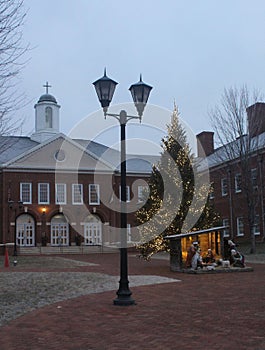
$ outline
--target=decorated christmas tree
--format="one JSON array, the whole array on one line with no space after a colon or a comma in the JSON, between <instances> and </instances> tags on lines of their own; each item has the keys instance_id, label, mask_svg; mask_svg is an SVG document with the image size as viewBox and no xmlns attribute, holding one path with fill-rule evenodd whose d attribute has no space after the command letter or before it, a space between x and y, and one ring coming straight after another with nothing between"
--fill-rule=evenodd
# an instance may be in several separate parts
<instances>
[{"instance_id":1,"label":"decorated christmas tree","mask_svg":"<svg viewBox=\"0 0 265 350\"><path fill-rule=\"evenodd\" d=\"M159 163L153 166L152 172L149 182L149 191L145 193L147 199L145 204L136 214L141 240L137 248L142 256L147 259L155 253L168 250L168 240L163 238L168 235L177 234L193 230L204 229L211 227L218 222L219 218L209 201L208 196L210 189L209 183L203 173L198 170L198 165L194 156L188 144L186 133L180 122L178 110L175 105L170 124L167 128L168 135L162 139L162 148L161 157Z\"/></svg>"}]
</instances>

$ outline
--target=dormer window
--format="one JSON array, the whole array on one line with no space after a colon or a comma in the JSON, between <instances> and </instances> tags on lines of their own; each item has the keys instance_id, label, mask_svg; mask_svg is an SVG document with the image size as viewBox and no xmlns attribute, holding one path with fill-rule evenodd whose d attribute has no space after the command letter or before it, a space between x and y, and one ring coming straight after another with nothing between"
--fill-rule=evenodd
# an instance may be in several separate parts
<instances>
[{"instance_id":1,"label":"dormer window","mask_svg":"<svg viewBox=\"0 0 265 350\"><path fill-rule=\"evenodd\" d=\"M45 118L46 128L52 128L52 111L53 113L51 106L50 108L49 106L45 108Z\"/></svg>"}]
</instances>

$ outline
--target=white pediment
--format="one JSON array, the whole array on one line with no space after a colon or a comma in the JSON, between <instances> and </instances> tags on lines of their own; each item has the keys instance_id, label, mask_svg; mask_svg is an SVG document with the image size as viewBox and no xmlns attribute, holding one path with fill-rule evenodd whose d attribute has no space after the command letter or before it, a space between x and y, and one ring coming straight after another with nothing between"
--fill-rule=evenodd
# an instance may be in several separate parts
<instances>
[{"instance_id":1,"label":"white pediment","mask_svg":"<svg viewBox=\"0 0 265 350\"><path fill-rule=\"evenodd\" d=\"M99 158L88 150L72 140L61 134L31 149L31 150L7 163L6 167L19 169L29 169L33 170L42 169L64 171L86 171L84 172L105 171L109 172L113 170L113 166L104 160Z\"/></svg>"}]
</instances>

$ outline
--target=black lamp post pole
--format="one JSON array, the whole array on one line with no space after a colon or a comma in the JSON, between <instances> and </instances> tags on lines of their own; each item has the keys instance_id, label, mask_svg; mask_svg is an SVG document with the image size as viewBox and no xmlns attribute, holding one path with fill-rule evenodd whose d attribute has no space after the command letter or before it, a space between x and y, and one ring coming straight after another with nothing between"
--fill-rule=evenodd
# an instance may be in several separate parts
<instances>
[{"instance_id":1,"label":"black lamp post pole","mask_svg":"<svg viewBox=\"0 0 265 350\"><path fill-rule=\"evenodd\" d=\"M119 288L117 292L117 298L113 301L115 305L132 305L136 303L131 297L131 292L129 288L128 273L128 265L127 242L127 214L126 209L127 205L126 200L127 200L126 195L126 129L127 115L125 111L121 111L119 119L120 124L121 154L121 165L120 163L121 171L121 210L120 217L121 231L120 264L120 275Z\"/></svg>"},{"instance_id":2,"label":"black lamp post pole","mask_svg":"<svg viewBox=\"0 0 265 350\"><path fill-rule=\"evenodd\" d=\"M117 119L120 123L121 141L121 162L120 166L121 172L121 203L120 224L121 228L120 265L120 275L119 288L117 292L117 298L113 301L115 305L132 305L136 303L131 297L131 292L129 288L128 273L127 237L127 227L126 178L126 125L129 120L133 119L137 119L141 121L142 115L152 87L144 83L140 74L140 81L129 88L139 116L128 116L126 111L122 110L119 114L107 113L110 104L116 87L118 83L107 77L105 68L104 72L104 76L93 83L105 116L111 116Z\"/></svg>"}]
</instances>

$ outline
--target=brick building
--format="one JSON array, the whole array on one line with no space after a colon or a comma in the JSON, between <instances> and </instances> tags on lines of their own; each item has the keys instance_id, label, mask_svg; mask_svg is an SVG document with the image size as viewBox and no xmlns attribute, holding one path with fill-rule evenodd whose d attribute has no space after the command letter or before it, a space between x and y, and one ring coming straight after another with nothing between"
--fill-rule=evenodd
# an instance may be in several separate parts
<instances>
[{"instance_id":1,"label":"brick building","mask_svg":"<svg viewBox=\"0 0 265 350\"><path fill-rule=\"evenodd\" d=\"M47 245L56 247L80 244L86 246L99 245L110 245L119 240L118 233L120 225L120 174L119 170L120 160L119 152L96 142L69 138L60 132L59 115L60 107L55 98L47 92L39 98L35 106L35 131L30 137L18 136L0 136L1 151L0 158L0 244L16 242L17 249ZM151 156L137 156L129 155L127 161L128 236L128 240L137 240L132 229L135 219L133 213L139 206L141 202L141 195L151 171L151 167L156 158Z\"/></svg>"},{"instance_id":2,"label":"brick building","mask_svg":"<svg viewBox=\"0 0 265 350\"><path fill-rule=\"evenodd\" d=\"M197 135L198 147L198 158L206 157L208 164L211 181L213 185L213 191L209 196L214 202L216 210L220 213L223 225L229 226L229 229L225 230L224 234L227 238L231 238L239 242L249 242L254 235L256 242L263 242L265 237L264 188L265 156L265 103L257 103L247 108L248 126L248 135L244 135L240 138L233 141L228 147L223 146L214 150L214 133L205 131ZM242 149L248 144L247 160L248 168L244 167L242 155ZM249 218L249 213L253 209L252 222Z\"/></svg>"}]
</instances>

